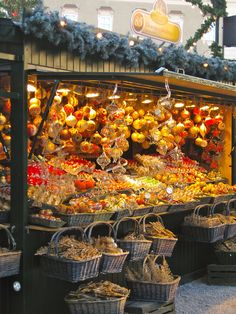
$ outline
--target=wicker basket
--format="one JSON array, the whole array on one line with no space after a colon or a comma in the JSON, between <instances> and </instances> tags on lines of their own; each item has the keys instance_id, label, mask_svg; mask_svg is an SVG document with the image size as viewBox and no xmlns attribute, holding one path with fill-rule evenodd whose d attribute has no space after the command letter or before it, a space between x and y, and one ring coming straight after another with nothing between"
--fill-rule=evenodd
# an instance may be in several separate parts
<instances>
[{"instance_id":1,"label":"wicker basket","mask_svg":"<svg viewBox=\"0 0 236 314\"><path fill-rule=\"evenodd\" d=\"M69 305L70 314L106 314L104 313L111 314L123 314L127 297L123 297L121 298L113 298L106 300L98 300L94 301L88 300L75 300L67 298L65 298L65 302Z\"/></svg>"},{"instance_id":2,"label":"wicker basket","mask_svg":"<svg viewBox=\"0 0 236 314\"><path fill-rule=\"evenodd\" d=\"M42 255L40 260L42 269L47 276L67 281L74 283L88 279L93 278L98 276L99 272L99 268L101 259L101 255L95 256L89 260L77 261L69 260L59 257L58 252L58 243L59 239L64 233L69 232L74 230L80 232L82 236L82 240L84 238L84 234L83 230L79 227L71 227L69 228L63 228L62 230L58 231L52 236L51 240L54 244L55 248L55 255L52 256L48 254L46 255Z\"/></svg>"},{"instance_id":3,"label":"wicker basket","mask_svg":"<svg viewBox=\"0 0 236 314\"><path fill-rule=\"evenodd\" d=\"M114 220L118 220L124 217L128 217L132 215L132 214L129 209L125 209L123 210L117 211L112 215L111 219Z\"/></svg>"},{"instance_id":4,"label":"wicker basket","mask_svg":"<svg viewBox=\"0 0 236 314\"><path fill-rule=\"evenodd\" d=\"M185 203L182 203L178 204L171 204L168 209L168 212L177 212L184 211L185 209Z\"/></svg>"},{"instance_id":5,"label":"wicker basket","mask_svg":"<svg viewBox=\"0 0 236 314\"><path fill-rule=\"evenodd\" d=\"M148 206L150 207L142 207L134 209L131 212L131 216L142 216L147 214L152 210L152 206Z\"/></svg>"},{"instance_id":6,"label":"wicker basket","mask_svg":"<svg viewBox=\"0 0 236 314\"><path fill-rule=\"evenodd\" d=\"M148 240L126 240L118 239L117 241L120 247L124 250L129 252L128 259L131 261L135 261L139 260L144 259L149 252L151 247L152 241ZM117 235L120 224L124 221L130 221L134 222L135 226L135 231L138 236L140 233L140 226L138 222L135 218L129 217L131 218L126 217L128 218L123 218L118 221L114 226L116 234L117 237Z\"/></svg>"},{"instance_id":7,"label":"wicker basket","mask_svg":"<svg viewBox=\"0 0 236 314\"><path fill-rule=\"evenodd\" d=\"M174 280L172 282L164 283L160 283L144 281L132 280L127 280L127 283L128 287L131 291L131 298L137 300L151 301L162 302L167 302L173 300L174 300L176 294L180 279L182 279L178 276L174 276ZM146 260L146 258L143 263L143 267L144 267Z\"/></svg>"},{"instance_id":8,"label":"wicker basket","mask_svg":"<svg viewBox=\"0 0 236 314\"><path fill-rule=\"evenodd\" d=\"M125 252L119 254L103 253L102 252L102 256L100 266L100 271L102 274L113 273L119 273L122 271L124 263L129 253L129 252L125 251ZM111 236L111 231L113 234L114 239L116 242L116 234L114 229L111 224L104 222L95 222L91 224L85 229L85 234L88 234L88 239L91 243L91 237L92 231L95 226L104 226L104 225L109 227L109 236Z\"/></svg>"},{"instance_id":9,"label":"wicker basket","mask_svg":"<svg viewBox=\"0 0 236 314\"><path fill-rule=\"evenodd\" d=\"M4 226L0 224L0 229L5 230L5 231L7 235L9 246L9 251L5 253L0 253L0 278L6 277L18 274L19 273L20 265L21 251L16 251L16 243L12 235L8 229Z\"/></svg>"},{"instance_id":10,"label":"wicker basket","mask_svg":"<svg viewBox=\"0 0 236 314\"><path fill-rule=\"evenodd\" d=\"M204 197L200 197L199 202L200 200L200 204L209 204L213 202L214 200L215 199L211 196L202 196Z\"/></svg>"},{"instance_id":11,"label":"wicker basket","mask_svg":"<svg viewBox=\"0 0 236 314\"><path fill-rule=\"evenodd\" d=\"M236 221L235 223L227 224L226 225L225 229L224 238L227 239L234 237L236 234ZM229 200L227 204L226 215L229 216L230 214L230 204L236 202L236 198L232 198L234 199Z\"/></svg>"},{"instance_id":12,"label":"wicker basket","mask_svg":"<svg viewBox=\"0 0 236 314\"><path fill-rule=\"evenodd\" d=\"M227 202L233 198L235 196L232 194L221 194L223 195L219 195L212 198L213 200L213 204L222 202L226 201Z\"/></svg>"},{"instance_id":13,"label":"wicker basket","mask_svg":"<svg viewBox=\"0 0 236 314\"><path fill-rule=\"evenodd\" d=\"M140 223L142 223L143 228L143 232L145 236L147 239L152 241L151 251L154 255L155 254L166 256L171 256L177 241L177 239L175 238L160 238L151 236L146 233L146 219L150 217L155 217L164 227L164 224L162 218L157 214L153 214L151 213L146 215L140 219Z\"/></svg>"},{"instance_id":14,"label":"wicker basket","mask_svg":"<svg viewBox=\"0 0 236 314\"><path fill-rule=\"evenodd\" d=\"M213 243L220 240L223 240L224 236L225 226L225 224L223 224L211 227L194 226L190 225L184 225L186 224L182 225L182 233L186 239L194 241L199 242ZM213 215L215 207L220 203L216 203L212 205L208 204L198 205L194 210L194 215L199 216L199 213L200 209L205 208L211 208L207 215Z\"/></svg>"},{"instance_id":15,"label":"wicker basket","mask_svg":"<svg viewBox=\"0 0 236 314\"><path fill-rule=\"evenodd\" d=\"M149 212L154 213L158 213L167 212L169 207L170 207L170 204L163 204L161 205L157 205L153 206L152 210Z\"/></svg>"},{"instance_id":16,"label":"wicker basket","mask_svg":"<svg viewBox=\"0 0 236 314\"><path fill-rule=\"evenodd\" d=\"M99 212L97 213L85 213L71 214L57 213L57 216L61 218L62 220L66 222L67 226L80 226L87 225L95 221L106 221L110 220L112 216L115 213L111 212Z\"/></svg>"},{"instance_id":17,"label":"wicker basket","mask_svg":"<svg viewBox=\"0 0 236 314\"><path fill-rule=\"evenodd\" d=\"M5 223L9 222L10 212L10 210L0 210L0 225L1 223Z\"/></svg>"},{"instance_id":18,"label":"wicker basket","mask_svg":"<svg viewBox=\"0 0 236 314\"><path fill-rule=\"evenodd\" d=\"M60 220L51 220L42 218L32 215L29 218L29 222L36 225L44 226L50 228L60 228L66 224L64 221Z\"/></svg>"}]
</instances>

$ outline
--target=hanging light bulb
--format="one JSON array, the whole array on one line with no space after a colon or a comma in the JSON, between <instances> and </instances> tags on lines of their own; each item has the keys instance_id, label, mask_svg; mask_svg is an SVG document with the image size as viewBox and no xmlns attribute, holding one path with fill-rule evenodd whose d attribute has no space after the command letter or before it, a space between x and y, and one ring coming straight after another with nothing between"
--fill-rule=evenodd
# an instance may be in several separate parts
<instances>
[{"instance_id":1,"label":"hanging light bulb","mask_svg":"<svg viewBox=\"0 0 236 314\"><path fill-rule=\"evenodd\" d=\"M31 84L27 84L27 91L30 92L36 92L36 87L35 86Z\"/></svg>"},{"instance_id":2,"label":"hanging light bulb","mask_svg":"<svg viewBox=\"0 0 236 314\"><path fill-rule=\"evenodd\" d=\"M100 94L98 91L98 90L91 88L89 88L86 93L85 96L88 98L95 98L99 96Z\"/></svg>"},{"instance_id":3,"label":"hanging light bulb","mask_svg":"<svg viewBox=\"0 0 236 314\"><path fill-rule=\"evenodd\" d=\"M178 102L176 103L175 103L174 107L177 108L182 108L186 105L182 102Z\"/></svg>"},{"instance_id":4,"label":"hanging light bulb","mask_svg":"<svg viewBox=\"0 0 236 314\"><path fill-rule=\"evenodd\" d=\"M129 102L136 101L137 101L137 96L133 93L128 93L126 97L125 96L125 101Z\"/></svg>"},{"instance_id":5,"label":"hanging light bulb","mask_svg":"<svg viewBox=\"0 0 236 314\"><path fill-rule=\"evenodd\" d=\"M153 99L148 95L146 95L142 98L144 99L140 102L143 104L149 104L153 102Z\"/></svg>"}]
</instances>

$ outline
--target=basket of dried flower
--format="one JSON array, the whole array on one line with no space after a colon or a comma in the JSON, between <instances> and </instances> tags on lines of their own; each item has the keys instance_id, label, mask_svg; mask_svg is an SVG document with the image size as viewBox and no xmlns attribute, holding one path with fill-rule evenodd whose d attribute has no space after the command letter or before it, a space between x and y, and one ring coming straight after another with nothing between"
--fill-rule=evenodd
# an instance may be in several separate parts
<instances>
[{"instance_id":1,"label":"basket of dried flower","mask_svg":"<svg viewBox=\"0 0 236 314\"><path fill-rule=\"evenodd\" d=\"M164 257L163 256L161 264L156 262L158 255L148 255L144 260L142 265L135 269L131 267L127 268L126 277L128 287L131 291L131 298L138 300L153 301L162 302L166 302L174 299L176 294L180 279L180 277L172 275L169 266Z\"/></svg>"},{"instance_id":2,"label":"basket of dried flower","mask_svg":"<svg viewBox=\"0 0 236 314\"><path fill-rule=\"evenodd\" d=\"M121 223L126 221L130 221L134 223L134 231L125 235L122 239L117 239L117 242L122 249L129 252L128 260L132 261L136 261L142 259L144 259L149 252L151 247L152 241L146 239L142 233L141 235L139 221L132 217L124 217L115 223L114 228L117 236L118 231Z\"/></svg>"},{"instance_id":3,"label":"basket of dried flower","mask_svg":"<svg viewBox=\"0 0 236 314\"><path fill-rule=\"evenodd\" d=\"M112 225L108 223L104 222L94 222L89 225L85 230L85 234L87 235L89 241L102 255L100 266L100 272L104 274L109 273L117 273L121 272L125 261L129 253L128 251L125 251L121 248L117 246L116 241L116 234L114 229ZM109 229L109 236L98 236L98 238L91 238L92 232L95 226L107 226ZM113 237L110 236L113 234Z\"/></svg>"},{"instance_id":4,"label":"basket of dried flower","mask_svg":"<svg viewBox=\"0 0 236 314\"><path fill-rule=\"evenodd\" d=\"M151 252L154 254L162 255L167 256L171 256L177 241L177 239L175 235L169 230L164 227L164 224L162 218L157 214L153 214L151 213L146 215L140 219L140 224L142 224L142 231L145 236L145 238L152 241ZM146 225L146 220L151 217L153 217L157 220L155 222L151 222L147 224Z\"/></svg>"},{"instance_id":5,"label":"basket of dried flower","mask_svg":"<svg viewBox=\"0 0 236 314\"><path fill-rule=\"evenodd\" d=\"M100 252L90 244L85 242L83 229L79 227L72 227L68 228L64 228L53 235L48 246L38 250L37 255L41 255L40 262L41 260L41 266L43 271L47 276L71 282L77 282L98 276L101 257L102 256ZM79 231L81 235L81 240L76 239L75 236L65 236L65 233L71 233L71 231L77 232Z\"/></svg>"}]
</instances>

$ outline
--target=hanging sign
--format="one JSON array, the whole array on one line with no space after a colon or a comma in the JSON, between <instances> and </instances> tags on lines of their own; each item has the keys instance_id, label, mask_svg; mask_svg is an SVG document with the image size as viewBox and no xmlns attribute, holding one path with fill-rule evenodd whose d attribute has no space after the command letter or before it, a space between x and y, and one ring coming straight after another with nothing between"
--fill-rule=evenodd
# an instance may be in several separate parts
<instances>
[{"instance_id":1,"label":"hanging sign","mask_svg":"<svg viewBox=\"0 0 236 314\"><path fill-rule=\"evenodd\" d=\"M154 3L153 8L150 12L140 9L136 9L133 13L131 19L131 28L133 32L139 35L147 37L153 37L151 38L174 43L178 43L181 38L181 30L180 26L176 23L170 21L168 17L167 10L167 6L164 0L158 0Z\"/></svg>"}]
</instances>

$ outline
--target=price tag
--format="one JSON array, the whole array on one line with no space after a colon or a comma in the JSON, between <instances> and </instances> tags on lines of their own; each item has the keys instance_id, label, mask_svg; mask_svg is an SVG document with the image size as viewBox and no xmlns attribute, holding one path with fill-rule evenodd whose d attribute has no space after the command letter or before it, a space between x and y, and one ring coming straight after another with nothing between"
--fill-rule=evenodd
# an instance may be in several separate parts
<instances>
[{"instance_id":1,"label":"price tag","mask_svg":"<svg viewBox=\"0 0 236 314\"><path fill-rule=\"evenodd\" d=\"M167 187L166 190L167 193L169 194L173 194L173 188L171 187Z\"/></svg>"}]
</instances>

